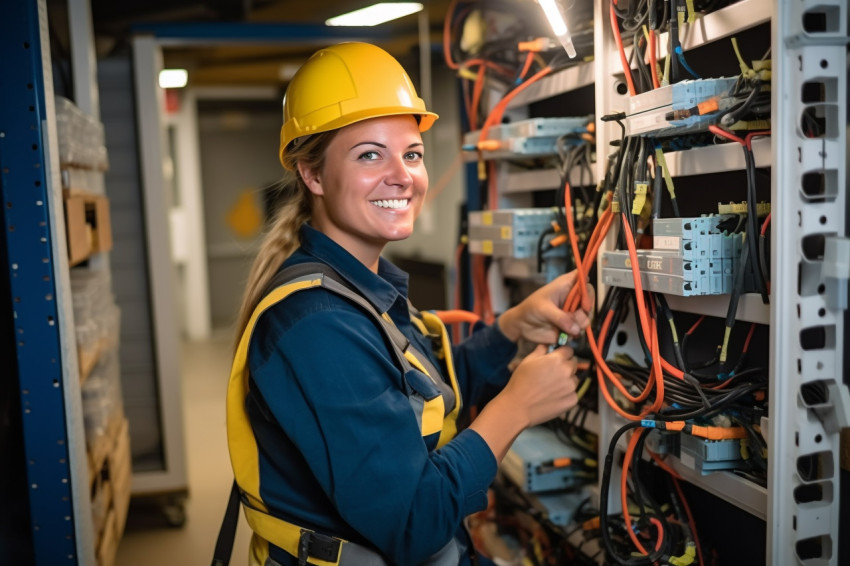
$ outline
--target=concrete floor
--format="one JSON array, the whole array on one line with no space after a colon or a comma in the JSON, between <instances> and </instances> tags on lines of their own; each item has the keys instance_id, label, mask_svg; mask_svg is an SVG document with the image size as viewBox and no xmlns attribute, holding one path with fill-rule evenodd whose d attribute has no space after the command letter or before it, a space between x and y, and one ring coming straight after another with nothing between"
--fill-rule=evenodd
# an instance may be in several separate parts
<instances>
[{"instance_id":1,"label":"concrete floor","mask_svg":"<svg viewBox=\"0 0 850 566\"><path fill-rule=\"evenodd\" d=\"M225 413L225 396L230 367L231 339L229 331L220 331L208 341L182 344L181 353L181 369L183 377L184 414L189 495L185 505L186 519L184 527L169 527L163 519L152 517L150 511L134 502L131 506L126 530L118 548L116 566L209 566L232 482L232 474L226 444ZM240 522L230 566L247 566L247 552L250 530L240 511Z\"/></svg>"}]
</instances>

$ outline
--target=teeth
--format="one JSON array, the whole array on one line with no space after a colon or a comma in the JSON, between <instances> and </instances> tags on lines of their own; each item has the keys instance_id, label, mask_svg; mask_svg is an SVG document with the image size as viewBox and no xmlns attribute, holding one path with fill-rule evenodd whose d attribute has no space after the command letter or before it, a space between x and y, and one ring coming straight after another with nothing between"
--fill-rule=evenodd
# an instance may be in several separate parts
<instances>
[{"instance_id":1,"label":"teeth","mask_svg":"<svg viewBox=\"0 0 850 566\"><path fill-rule=\"evenodd\" d=\"M382 200L370 201L375 205L381 208L399 209L407 206L410 199L391 199L389 200Z\"/></svg>"}]
</instances>

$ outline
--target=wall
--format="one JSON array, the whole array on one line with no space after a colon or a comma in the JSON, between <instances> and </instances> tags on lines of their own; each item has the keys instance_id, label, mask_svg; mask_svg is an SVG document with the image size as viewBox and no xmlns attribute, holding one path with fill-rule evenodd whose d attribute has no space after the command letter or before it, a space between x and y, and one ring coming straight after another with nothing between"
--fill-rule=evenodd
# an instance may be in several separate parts
<instances>
[{"instance_id":1,"label":"wall","mask_svg":"<svg viewBox=\"0 0 850 566\"><path fill-rule=\"evenodd\" d=\"M252 206L263 208L263 188L278 181L282 172L277 156L281 115L279 101L271 101L259 106L257 102L202 103L199 103L198 119L200 138L201 170L203 193L212 324L215 328L232 327L238 309L248 272L259 242L259 235L244 237L237 235L228 224L228 214L232 213L241 195L249 191Z\"/></svg>"}]
</instances>

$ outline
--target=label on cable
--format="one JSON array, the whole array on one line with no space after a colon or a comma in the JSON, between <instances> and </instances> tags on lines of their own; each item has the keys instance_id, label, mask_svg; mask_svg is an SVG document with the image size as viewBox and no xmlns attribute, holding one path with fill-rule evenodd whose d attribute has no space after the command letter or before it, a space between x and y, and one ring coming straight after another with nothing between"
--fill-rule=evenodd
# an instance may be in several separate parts
<instances>
[{"instance_id":1,"label":"label on cable","mask_svg":"<svg viewBox=\"0 0 850 566\"><path fill-rule=\"evenodd\" d=\"M632 208L632 214L639 215L643 209L645 204L648 191L648 185L645 183L636 182L634 191L635 195Z\"/></svg>"}]
</instances>

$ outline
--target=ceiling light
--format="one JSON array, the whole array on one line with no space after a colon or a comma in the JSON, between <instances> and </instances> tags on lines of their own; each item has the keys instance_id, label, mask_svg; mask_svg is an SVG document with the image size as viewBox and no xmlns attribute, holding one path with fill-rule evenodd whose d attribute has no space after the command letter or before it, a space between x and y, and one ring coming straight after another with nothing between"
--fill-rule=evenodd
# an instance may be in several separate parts
<instances>
[{"instance_id":1,"label":"ceiling light","mask_svg":"<svg viewBox=\"0 0 850 566\"><path fill-rule=\"evenodd\" d=\"M160 88L181 88L186 86L188 79L188 72L184 69L164 69L160 71L158 80Z\"/></svg>"},{"instance_id":2,"label":"ceiling light","mask_svg":"<svg viewBox=\"0 0 850 566\"><path fill-rule=\"evenodd\" d=\"M325 25L330 26L373 26L421 11L423 7L422 3L408 2L385 2L376 4L357 10L331 18L325 21Z\"/></svg>"},{"instance_id":3,"label":"ceiling light","mask_svg":"<svg viewBox=\"0 0 850 566\"><path fill-rule=\"evenodd\" d=\"M538 1L551 27L554 34L565 49L570 58L576 58L576 52L565 19L563 12L556 0L538 0Z\"/></svg>"}]
</instances>

